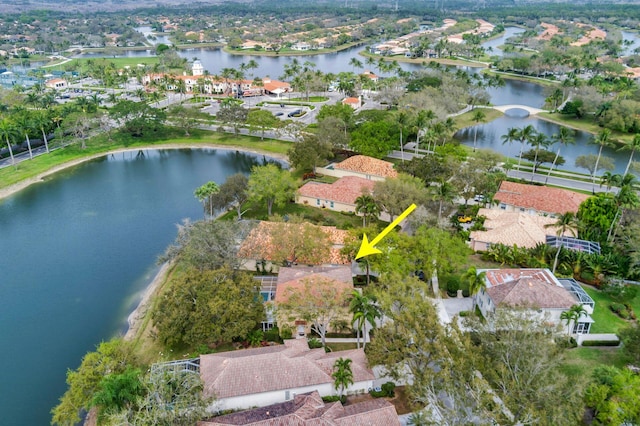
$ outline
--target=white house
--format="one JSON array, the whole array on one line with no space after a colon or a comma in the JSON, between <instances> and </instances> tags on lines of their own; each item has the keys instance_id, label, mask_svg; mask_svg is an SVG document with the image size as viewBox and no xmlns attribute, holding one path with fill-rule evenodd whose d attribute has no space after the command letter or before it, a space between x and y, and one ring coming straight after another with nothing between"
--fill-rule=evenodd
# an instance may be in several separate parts
<instances>
[{"instance_id":1,"label":"white house","mask_svg":"<svg viewBox=\"0 0 640 426\"><path fill-rule=\"evenodd\" d=\"M247 409L253 407L262 407L291 400L300 394L316 391L322 396L336 395L332 375L334 362L339 358L352 359L351 367L354 383L345 390L348 394L364 393L373 386L374 374L368 367L366 357L362 349L325 353L324 348L310 349L306 339L286 340L284 345L269 346L259 348L200 355L200 375L204 383L204 395L208 397L212 396L216 398L215 403L210 407L210 411Z\"/></svg>"},{"instance_id":2,"label":"white house","mask_svg":"<svg viewBox=\"0 0 640 426\"><path fill-rule=\"evenodd\" d=\"M593 313L594 303L578 285L573 289L568 282L566 287L547 269L491 269L480 271L486 273L486 288L477 294L477 304L482 313L486 317L502 308L524 308L532 310L535 314L544 316L546 321L554 325L562 324L560 316L563 312L569 310L573 305L581 304L588 313L580 318L574 328L574 332L578 334L588 334L593 320L589 315ZM583 292L586 298L578 292ZM592 303L586 303L587 298Z\"/></svg>"}]
</instances>

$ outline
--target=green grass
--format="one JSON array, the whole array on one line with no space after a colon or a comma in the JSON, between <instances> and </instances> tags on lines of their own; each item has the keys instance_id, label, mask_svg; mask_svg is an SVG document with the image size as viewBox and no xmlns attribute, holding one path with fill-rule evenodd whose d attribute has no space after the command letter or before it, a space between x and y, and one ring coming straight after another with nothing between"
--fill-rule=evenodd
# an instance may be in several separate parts
<instances>
[{"instance_id":1,"label":"green grass","mask_svg":"<svg viewBox=\"0 0 640 426\"><path fill-rule=\"evenodd\" d=\"M355 349L357 348L357 344L355 342L353 343L327 343L326 346L330 348L332 352L336 352L341 351Z\"/></svg>"},{"instance_id":2,"label":"green grass","mask_svg":"<svg viewBox=\"0 0 640 426\"><path fill-rule=\"evenodd\" d=\"M157 145L171 144L184 145L214 145L269 154L286 155L292 143L282 141L268 140L260 141L259 137L255 137L240 135L236 136L231 134L200 130L191 130L191 137L185 137L182 130L168 128L162 132L140 138L127 138L123 137L108 141L107 137L103 135L87 140L87 149L81 149L79 144L74 144L30 160L19 163L17 169L10 167L0 169L0 190L48 171L56 166L83 158L125 148L152 148Z\"/></svg>"},{"instance_id":3,"label":"green grass","mask_svg":"<svg viewBox=\"0 0 640 426\"><path fill-rule=\"evenodd\" d=\"M583 288L595 302L595 306L594 313L591 315L595 322L591 328L591 333L617 333L619 329L624 328L632 323L623 319L614 314L609 308L610 303L615 302L609 296L601 291L589 286L583 285ZM640 297L637 296L630 302L633 309L636 314L640 314Z\"/></svg>"},{"instance_id":4,"label":"green grass","mask_svg":"<svg viewBox=\"0 0 640 426\"><path fill-rule=\"evenodd\" d=\"M501 112L492 108L483 108L482 111L485 115L484 121L477 123L472 119L474 111L470 111L453 118L455 122L457 128L461 129L479 124L487 123L492 121L505 115Z\"/></svg>"},{"instance_id":5,"label":"green grass","mask_svg":"<svg viewBox=\"0 0 640 426\"><path fill-rule=\"evenodd\" d=\"M599 366L604 365L612 365L621 368L625 366L626 362L625 358L618 348L594 347L579 347L577 348L569 349L565 351L561 369L566 375L573 379L589 379L594 369Z\"/></svg>"},{"instance_id":6,"label":"green grass","mask_svg":"<svg viewBox=\"0 0 640 426\"><path fill-rule=\"evenodd\" d=\"M325 96L309 96L309 98L304 97L300 97L288 99L291 101L313 102L325 102L329 100L329 98Z\"/></svg>"},{"instance_id":7,"label":"green grass","mask_svg":"<svg viewBox=\"0 0 640 426\"><path fill-rule=\"evenodd\" d=\"M571 128L588 132L592 134L597 134L601 132L603 128L596 123L587 119L581 119L557 113L541 113L536 116L542 119L548 121ZM612 139L621 141L622 142L630 142L634 135L627 133L623 133L612 129L611 134Z\"/></svg>"}]
</instances>

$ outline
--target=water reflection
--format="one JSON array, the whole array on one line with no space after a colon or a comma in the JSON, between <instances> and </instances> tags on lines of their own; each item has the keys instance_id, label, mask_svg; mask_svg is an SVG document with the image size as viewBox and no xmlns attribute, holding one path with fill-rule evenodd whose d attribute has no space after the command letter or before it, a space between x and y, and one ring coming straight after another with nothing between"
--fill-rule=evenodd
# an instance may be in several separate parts
<instances>
[{"instance_id":1,"label":"water reflection","mask_svg":"<svg viewBox=\"0 0 640 426\"><path fill-rule=\"evenodd\" d=\"M474 138L474 128L478 127L477 138L477 147L490 149L516 159L520 149L520 143L516 141L510 145L502 143L502 136L506 134L509 128L513 127L520 128L530 124L539 132L543 133L549 137L558 133L560 127L556 124L533 117L523 118L510 117L505 115L491 122L463 129L455 133L455 138L463 144L472 146ZM575 158L581 155L598 154L599 146L588 143L592 140L592 134L578 130L575 135L576 145L562 146L560 155L565 158L565 164L559 168L565 170L587 173L584 169L575 168ZM613 158L615 162L615 173L623 173L628 159L628 153L604 147L601 155ZM552 151L556 151L558 147L555 143L548 148ZM532 146L526 144L524 151L530 150Z\"/></svg>"}]
</instances>

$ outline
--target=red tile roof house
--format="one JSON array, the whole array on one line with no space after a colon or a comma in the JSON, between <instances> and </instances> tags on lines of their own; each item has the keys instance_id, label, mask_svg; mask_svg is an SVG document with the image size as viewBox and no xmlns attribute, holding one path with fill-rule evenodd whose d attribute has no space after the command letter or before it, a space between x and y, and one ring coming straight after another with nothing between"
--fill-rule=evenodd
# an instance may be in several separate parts
<instances>
[{"instance_id":1,"label":"red tile roof house","mask_svg":"<svg viewBox=\"0 0 640 426\"><path fill-rule=\"evenodd\" d=\"M318 392L314 391L307 393L295 395L291 400L276 404L223 416L204 421L198 422L198 426L223 426L232 425L275 426L286 425L313 426L321 425L328 426L399 426L400 424L395 407L387 401L381 398L344 406L339 402L324 403Z\"/></svg>"},{"instance_id":2,"label":"red tile roof house","mask_svg":"<svg viewBox=\"0 0 640 426\"><path fill-rule=\"evenodd\" d=\"M213 411L246 409L252 407L260 407L292 400L296 395L316 391L322 396L336 395L332 375L334 362L339 358L347 358L352 360L353 384L346 389L347 394L366 393L373 385L374 375L367 365L367 360L363 350L359 349L326 353L323 348L309 349L306 339L286 340L284 345L280 345L210 354L200 356L200 375L204 384L204 395L208 397L214 396L216 400L208 410Z\"/></svg>"},{"instance_id":3,"label":"red tile roof house","mask_svg":"<svg viewBox=\"0 0 640 426\"><path fill-rule=\"evenodd\" d=\"M276 291L274 302L276 306L280 303L286 302L292 291L305 291L308 285L314 285L315 283L326 282L330 283L334 294L345 296L353 291L354 287L351 266L347 265L339 266L322 266L310 267L302 266L284 267L279 269ZM280 328L287 324L293 329L296 337L301 338L305 337L311 330L310 325L305 321L299 319L293 320L286 318L282 315L277 315L277 322ZM344 319L349 323L352 318L346 305L344 311L339 314L339 319Z\"/></svg>"},{"instance_id":4,"label":"red tile roof house","mask_svg":"<svg viewBox=\"0 0 640 426\"><path fill-rule=\"evenodd\" d=\"M297 191L296 198L296 203L343 212L355 212L356 206L356 199L360 196L366 193L371 193L375 182L360 177L350 176L339 178L336 182L329 184L317 182L307 182Z\"/></svg>"},{"instance_id":5,"label":"red tile roof house","mask_svg":"<svg viewBox=\"0 0 640 426\"><path fill-rule=\"evenodd\" d=\"M509 246L517 245L518 247L531 248L535 247L539 243L546 243L546 235L556 235L558 228L553 226L547 227L556 223L557 219L549 217L528 214L517 211L508 211L502 210L481 208L477 214L486 218L484 225L485 231L471 231L469 244L474 251L486 251L493 244L503 244ZM570 232L566 231L565 236L571 236Z\"/></svg>"},{"instance_id":6,"label":"red tile roof house","mask_svg":"<svg viewBox=\"0 0 640 426\"><path fill-rule=\"evenodd\" d=\"M375 181L383 181L388 178L393 178L397 177L397 172L394 168L393 163L362 155L356 155L346 159L339 163L333 163L324 168L316 168L316 172L324 175L336 177L354 176Z\"/></svg>"},{"instance_id":7,"label":"red tile roof house","mask_svg":"<svg viewBox=\"0 0 640 426\"><path fill-rule=\"evenodd\" d=\"M359 109L362 105L362 101L360 96L358 97L348 97L342 100L342 104L351 106L354 110L355 110Z\"/></svg>"},{"instance_id":8,"label":"red tile roof house","mask_svg":"<svg viewBox=\"0 0 640 426\"><path fill-rule=\"evenodd\" d=\"M477 304L484 317L490 316L496 309L521 308L527 308L539 315L544 315L546 321L554 325L564 325L560 318L561 313L569 309L574 305L580 304L579 300L562 285L549 269L490 269L479 272L486 272L486 288L477 294ZM579 324L584 324L580 328L584 334L589 332L589 325L594 322L589 315L584 315L579 319ZM593 312L593 307L586 305L582 305L589 314Z\"/></svg>"},{"instance_id":9,"label":"red tile roof house","mask_svg":"<svg viewBox=\"0 0 640 426\"><path fill-rule=\"evenodd\" d=\"M499 205L492 208L497 208L509 211L518 211L542 215L554 216L568 212L572 212L577 213L579 205L590 196L564 189L532 185L503 181L498 191L493 199L499 201Z\"/></svg>"}]
</instances>

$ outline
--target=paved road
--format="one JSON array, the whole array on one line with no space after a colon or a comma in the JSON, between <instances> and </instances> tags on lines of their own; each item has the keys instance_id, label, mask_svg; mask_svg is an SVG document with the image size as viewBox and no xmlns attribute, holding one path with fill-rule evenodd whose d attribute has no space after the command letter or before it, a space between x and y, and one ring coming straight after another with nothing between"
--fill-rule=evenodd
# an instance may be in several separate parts
<instances>
[{"instance_id":1,"label":"paved road","mask_svg":"<svg viewBox=\"0 0 640 426\"><path fill-rule=\"evenodd\" d=\"M594 186L592 183L583 181L573 180L569 178L550 176L548 180L547 184L577 190L591 192L595 193L600 192L608 192L617 193L619 188L613 188L607 189L605 186L601 187L597 181ZM509 170L508 176L514 178L518 178L530 181L532 180L532 173L530 172ZM545 183L546 178L546 174L536 173L533 177L533 182Z\"/></svg>"}]
</instances>

